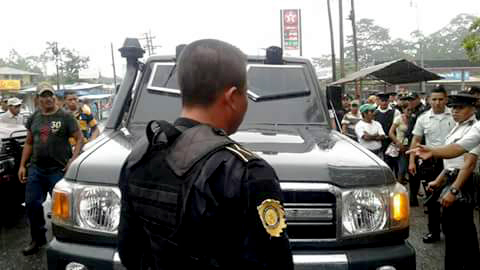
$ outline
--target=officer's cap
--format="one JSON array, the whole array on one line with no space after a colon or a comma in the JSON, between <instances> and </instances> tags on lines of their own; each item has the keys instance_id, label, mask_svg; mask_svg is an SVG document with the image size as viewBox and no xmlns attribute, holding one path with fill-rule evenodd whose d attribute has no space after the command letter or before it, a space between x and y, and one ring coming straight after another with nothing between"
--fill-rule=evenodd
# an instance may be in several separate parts
<instances>
[{"instance_id":1,"label":"officer's cap","mask_svg":"<svg viewBox=\"0 0 480 270\"><path fill-rule=\"evenodd\" d=\"M472 86L470 89L469 93L472 94L480 93L480 87L476 86Z\"/></svg>"},{"instance_id":2,"label":"officer's cap","mask_svg":"<svg viewBox=\"0 0 480 270\"><path fill-rule=\"evenodd\" d=\"M389 99L390 95L390 93L377 93L376 95L380 100L385 101Z\"/></svg>"},{"instance_id":3,"label":"officer's cap","mask_svg":"<svg viewBox=\"0 0 480 270\"><path fill-rule=\"evenodd\" d=\"M478 98L472 95L467 92L460 92L459 94L453 95L448 96L448 106L475 106L476 101L477 103Z\"/></svg>"},{"instance_id":4,"label":"officer's cap","mask_svg":"<svg viewBox=\"0 0 480 270\"><path fill-rule=\"evenodd\" d=\"M414 92L409 92L409 93L405 95L400 98L402 100L414 100L419 97L418 93Z\"/></svg>"}]
</instances>

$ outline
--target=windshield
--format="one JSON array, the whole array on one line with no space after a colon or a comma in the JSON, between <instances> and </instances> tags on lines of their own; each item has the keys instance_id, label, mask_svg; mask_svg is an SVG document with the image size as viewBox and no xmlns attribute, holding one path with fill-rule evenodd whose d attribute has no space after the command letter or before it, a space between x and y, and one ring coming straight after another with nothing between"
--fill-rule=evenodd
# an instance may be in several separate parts
<instances>
[{"instance_id":1,"label":"windshield","mask_svg":"<svg viewBox=\"0 0 480 270\"><path fill-rule=\"evenodd\" d=\"M249 106L243 125L259 123L270 124L312 124L325 123L325 119L318 95L313 88L313 84L304 65L269 65L251 64L247 66ZM178 88L176 77L176 67L174 63L151 63L152 72L146 87L146 91L141 92L137 102L130 122L136 124L143 124L153 119L162 119L173 121L178 117L181 107L180 92Z\"/></svg>"}]
</instances>

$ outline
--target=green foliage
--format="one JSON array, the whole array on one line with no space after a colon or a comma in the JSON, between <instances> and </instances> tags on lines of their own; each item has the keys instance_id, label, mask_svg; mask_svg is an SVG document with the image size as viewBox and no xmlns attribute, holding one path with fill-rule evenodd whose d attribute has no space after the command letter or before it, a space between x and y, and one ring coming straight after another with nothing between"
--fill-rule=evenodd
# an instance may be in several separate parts
<instances>
[{"instance_id":1,"label":"green foliage","mask_svg":"<svg viewBox=\"0 0 480 270\"><path fill-rule=\"evenodd\" d=\"M467 14L460 14L451 20L449 24L437 31L426 37L423 41L424 46L423 51L424 55L424 59L435 60L450 60L465 59L466 57L462 44L464 38L468 35L469 27L475 19L474 16ZM415 58L420 59L418 53Z\"/></svg>"},{"instance_id":2,"label":"green foliage","mask_svg":"<svg viewBox=\"0 0 480 270\"><path fill-rule=\"evenodd\" d=\"M463 39L463 47L465 50L468 58L473 62L480 62L480 17L479 17L471 24L468 35Z\"/></svg>"},{"instance_id":3,"label":"green foliage","mask_svg":"<svg viewBox=\"0 0 480 270\"><path fill-rule=\"evenodd\" d=\"M373 19L361 19L356 23L357 31L357 42L359 62L360 69L373 65L377 61L389 61L402 58L420 60L422 52L425 60L450 60L465 59L466 44L478 58L478 53L480 46L479 36L480 22L475 26L471 23L475 20L474 16L467 14L460 14L451 20L449 24L428 36L424 36L421 32L415 31L411 33L411 40L397 39L392 40L387 29L375 24ZM353 36L347 36L346 61L353 61L354 57ZM469 31L477 33L473 37L469 37Z\"/></svg>"},{"instance_id":4,"label":"green foliage","mask_svg":"<svg viewBox=\"0 0 480 270\"><path fill-rule=\"evenodd\" d=\"M38 58L35 56L29 56L25 57L19 54L15 49L11 49L8 57L4 59L0 58L0 66L7 66L18 69L32 72L42 74L42 70L39 66Z\"/></svg>"},{"instance_id":5,"label":"green foliage","mask_svg":"<svg viewBox=\"0 0 480 270\"><path fill-rule=\"evenodd\" d=\"M47 42L47 47L41 57L47 61L56 62L58 56L58 63L60 71L62 75L62 83L73 83L78 81L79 75L80 70L88 68L89 57L80 56L78 52L73 49L69 49L64 47L58 49L58 45L54 42Z\"/></svg>"},{"instance_id":6,"label":"green foliage","mask_svg":"<svg viewBox=\"0 0 480 270\"><path fill-rule=\"evenodd\" d=\"M88 68L89 57L80 56L75 50L63 47L57 50L56 42L47 42L47 46L44 52L38 56L27 56L25 57L19 54L15 49L11 49L7 58L0 58L0 66L6 66L32 72L41 74L40 80L45 80L53 82L56 82L56 76L46 76L47 65L54 66L56 61L56 57L58 56L58 62L61 75L61 83L73 83L78 81L80 70Z\"/></svg>"}]
</instances>

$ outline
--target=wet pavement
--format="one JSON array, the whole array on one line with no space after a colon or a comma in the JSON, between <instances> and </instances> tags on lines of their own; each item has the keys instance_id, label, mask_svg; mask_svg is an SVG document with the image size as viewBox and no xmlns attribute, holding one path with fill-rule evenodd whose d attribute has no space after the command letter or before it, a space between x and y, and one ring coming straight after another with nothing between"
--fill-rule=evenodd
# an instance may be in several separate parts
<instances>
[{"instance_id":1,"label":"wet pavement","mask_svg":"<svg viewBox=\"0 0 480 270\"><path fill-rule=\"evenodd\" d=\"M0 232L0 270L47 270L46 253L46 249L42 248L39 253L29 256L23 256L21 249L28 244L30 239L27 219L23 210L6 222L7 224L1 225ZM442 240L433 244L423 244L422 239L427 227L427 220L422 206L412 208L410 234L409 241L415 247L417 254L417 270L442 270L444 257L444 238L442 234ZM475 221L477 225L477 232L480 227L479 220L479 211L475 211ZM51 231L49 227L48 239L51 239ZM3 219L1 223L6 223Z\"/></svg>"}]
</instances>

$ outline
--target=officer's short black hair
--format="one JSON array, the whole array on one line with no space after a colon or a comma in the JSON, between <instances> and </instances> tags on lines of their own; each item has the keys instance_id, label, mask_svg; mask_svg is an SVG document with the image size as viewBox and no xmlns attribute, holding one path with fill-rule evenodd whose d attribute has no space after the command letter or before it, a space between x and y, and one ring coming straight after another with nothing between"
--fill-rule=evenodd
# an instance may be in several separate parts
<instances>
[{"instance_id":1,"label":"officer's short black hair","mask_svg":"<svg viewBox=\"0 0 480 270\"><path fill-rule=\"evenodd\" d=\"M64 96L63 94L64 98L65 98L70 95L74 96L78 96L76 92L71 90L67 90L64 92Z\"/></svg>"},{"instance_id":2,"label":"officer's short black hair","mask_svg":"<svg viewBox=\"0 0 480 270\"><path fill-rule=\"evenodd\" d=\"M440 85L432 89L431 93L433 94L434 93L442 93L446 96L447 96L447 92L444 86L442 85Z\"/></svg>"},{"instance_id":3,"label":"officer's short black hair","mask_svg":"<svg viewBox=\"0 0 480 270\"><path fill-rule=\"evenodd\" d=\"M239 89L244 89L246 82L246 57L239 49L228 43L219 40L209 39L202 39L194 42L186 46L181 53L178 63L177 79L182 95L182 102L184 106L190 106L194 105L206 107L213 104L219 94L228 87L236 87Z\"/></svg>"}]
</instances>

